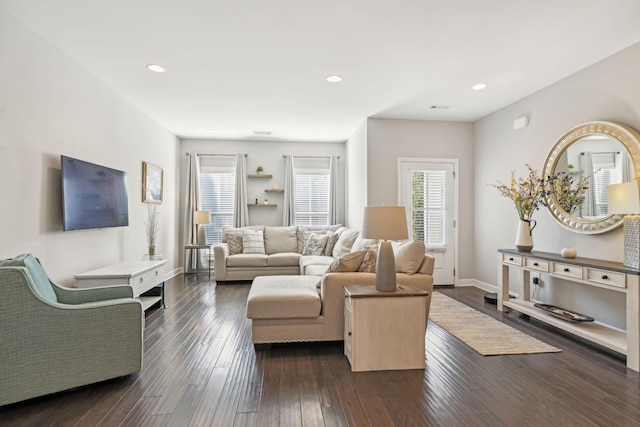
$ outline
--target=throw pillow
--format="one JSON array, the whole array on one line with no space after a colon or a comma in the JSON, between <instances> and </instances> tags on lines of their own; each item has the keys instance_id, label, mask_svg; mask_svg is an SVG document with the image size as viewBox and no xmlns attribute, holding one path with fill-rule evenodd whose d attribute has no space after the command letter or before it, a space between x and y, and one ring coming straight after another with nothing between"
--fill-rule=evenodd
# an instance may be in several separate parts
<instances>
[{"instance_id":1,"label":"throw pillow","mask_svg":"<svg viewBox=\"0 0 640 427\"><path fill-rule=\"evenodd\" d=\"M246 229L244 233L242 238L243 242L243 254L265 254L264 239L262 230L256 231Z\"/></svg>"},{"instance_id":2,"label":"throw pillow","mask_svg":"<svg viewBox=\"0 0 640 427\"><path fill-rule=\"evenodd\" d=\"M340 236L334 247L332 254L334 258L339 258L346 254L350 252L355 241L360 234L359 230L348 228L340 232Z\"/></svg>"},{"instance_id":3,"label":"throw pillow","mask_svg":"<svg viewBox=\"0 0 640 427\"><path fill-rule=\"evenodd\" d=\"M226 240L227 238L227 243L229 250L229 254L232 255L243 253L243 232L227 233Z\"/></svg>"},{"instance_id":4,"label":"throw pillow","mask_svg":"<svg viewBox=\"0 0 640 427\"><path fill-rule=\"evenodd\" d=\"M334 260L329 267L329 272L357 272L364 258L367 251L363 251L351 252L345 255Z\"/></svg>"},{"instance_id":5,"label":"throw pillow","mask_svg":"<svg viewBox=\"0 0 640 427\"><path fill-rule=\"evenodd\" d=\"M394 251L396 267L396 273L415 274L420 267L424 259L425 253L425 246L423 242L413 241L399 243L394 241L392 244Z\"/></svg>"},{"instance_id":6,"label":"throw pillow","mask_svg":"<svg viewBox=\"0 0 640 427\"><path fill-rule=\"evenodd\" d=\"M287 226L289 227L277 226L271 227L266 225L264 230L265 250L267 254L286 253L293 253L297 252L297 226Z\"/></svg>"},{"instance_id":7,"label":"throw pillow","mask_svg":"<svg viewBox=\"0 0 640 427\"><path fill-rule=\"evenodd\" d=\"M303 255L314 255L319 256L323 254L327 241L329 237L327 234L321 234L311 233L306 243L303 251Z\"/></svg>"},{"instance_id":8,"label":"throw pillow","mask_svg":"<svg viewBox=\"0 0 640 427\"><path fill-rule=\"evenodd\" d=\"M328 239L324 250L323 255L328 256L332 256L334 247L337 242L339 237L339 233L329 232L328 235Z\"/></svg>"},{"instance_id":9,"label":"throw pillow","mask_svg":"<svg viewBox=\"0 0 640 427\"><path fill-rule=\"evenodd\" d=\"M363 260L358 270L359 272L376 273L376 264L378 251L376 247L375 249L371 249L367 250Z\"/></svg>"}]
</instances>

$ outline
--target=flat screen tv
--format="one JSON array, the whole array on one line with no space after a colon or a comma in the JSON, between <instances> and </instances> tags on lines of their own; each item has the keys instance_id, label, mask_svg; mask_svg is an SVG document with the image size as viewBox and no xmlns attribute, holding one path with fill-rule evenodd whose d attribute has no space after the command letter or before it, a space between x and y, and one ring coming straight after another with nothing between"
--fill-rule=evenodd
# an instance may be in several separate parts
<instances>
[{"instance_id":1,"label":"flat screen tv","mask_svg":"<svg viewBox=\"0 0 640 427\"><path fill-rule=\"evenodd\" d=\"M128 226L128 197L126 173L122 171L68 157L63 155L61 160L63 207L63 227L65 231L84 229Z\"/></svg>"}]
</instances>

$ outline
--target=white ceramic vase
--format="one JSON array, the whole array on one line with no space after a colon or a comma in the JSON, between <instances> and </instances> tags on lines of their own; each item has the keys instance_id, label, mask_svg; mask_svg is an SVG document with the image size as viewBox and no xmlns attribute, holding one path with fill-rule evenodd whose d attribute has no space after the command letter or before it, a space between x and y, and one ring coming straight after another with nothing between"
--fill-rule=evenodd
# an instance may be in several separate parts
<instances>
[{"instance_id":1,"label":"white ceramic vase","mask_svg":"<svg viewBox=\"0 0 640 427\"><path fill-rule=\"evenodd\" d=\"M530 252L533 248L532 230L535 228L536 224L535 220L519 220L515 244L518 251L525 252Z\"/></svg>"}]
</instances>

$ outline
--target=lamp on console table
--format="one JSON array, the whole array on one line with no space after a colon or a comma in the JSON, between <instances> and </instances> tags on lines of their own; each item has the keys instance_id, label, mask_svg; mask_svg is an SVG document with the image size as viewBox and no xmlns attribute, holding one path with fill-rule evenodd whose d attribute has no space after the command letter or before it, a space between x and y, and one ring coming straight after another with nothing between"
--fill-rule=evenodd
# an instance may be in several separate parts
<instances>
[{"instance_id":1,"label":"lamp on console table","mask_svg":"<svg viewBox=\"0 0 640 427\"><path fill-rule=\"evenodd\" d=\"M391 244L388 240L404 240L408 238L407 222L405 208L400 206L375 206L364 208L364 215L363 222L362 237L368 239L377 239L381 240L377 256L376 267L376 289L379 291L394 291L396 288L396 270L394 253Z\"/></svg>"},{"instance_id":2,"label":"lamp on console table","mask_svg":"<svg viewBox=\"0 0 640 427\"><path fill-rule=\"evenodd\" d=\"M197 245L206 245L206 236L204 226L206 224L211 224L211 213L208 211L194 211L194 224L198 225L197 234Z\"/></svg>"},{"instance_id":3,"label":"lamp on console table","mask_svg":"<svg viewBox=\"0 0 640 427\"><path fill-rule=\"evenodd\" d=\"M623 264L628 267L636 268L640 268L640 196L638 181L634 180L632 181L607 186L608 208L608 214L623 214L624 254L624 260Z\"/></svg>"}]
</instances>

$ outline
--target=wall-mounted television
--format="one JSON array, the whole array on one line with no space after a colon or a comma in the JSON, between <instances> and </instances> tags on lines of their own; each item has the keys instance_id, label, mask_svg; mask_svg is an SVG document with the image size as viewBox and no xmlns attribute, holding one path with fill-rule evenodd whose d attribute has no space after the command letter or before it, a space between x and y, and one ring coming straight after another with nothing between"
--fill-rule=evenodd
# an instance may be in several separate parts
<instances>
[{"instance_id":1,"label":"wall-mounted television","mask_svg":"<svg viewBox=\"0 0 640 427\"><path fill-rule=\"evenodd\" d=\"M63 227L65 231L84 229L128 226L128 197L126 172L61 155L61 159L63 211Z\"/></svg>"}]
</instances>

